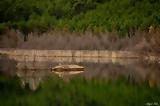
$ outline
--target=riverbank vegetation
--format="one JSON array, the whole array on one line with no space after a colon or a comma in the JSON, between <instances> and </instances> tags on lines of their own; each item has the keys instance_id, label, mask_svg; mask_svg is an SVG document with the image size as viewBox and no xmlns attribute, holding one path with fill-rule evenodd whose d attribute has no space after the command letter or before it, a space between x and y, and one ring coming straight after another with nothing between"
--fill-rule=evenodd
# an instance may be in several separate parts
<instances>
[{"instance_id":1,"label":"riverbank vegetation","mask_svg":"<svg viewBox=\"0 0 160 106\"><path fill-rule=\"evenodd\" d=\"M114 31L121 32L119 33L133 32L136 30L147 30L151 26L155 27L159 27L160 23L160 5L159 7L160 1L158 0L138 0L140 1L134 0L93 0L44 0L46 1L40 0L0 0L0 27L1 33L8 29L18 29L24 33L33 32L45 32L48 30L58 30L78 32L93 31L93 32Z\"/></svg>"},{"instance_id":2,"label":"riverbank vegetation","mask_svg":"<svg viewBox=\"0 0 160 106\"><path fill-rule=\"evenodd\" d=\"M74 78L72 79L68 82L63 81L62 79L58 78L55 76L48 78L44 81L41 84L39 88L35 91L30 91L26 85L26 89L22 89L20 85L20 82L17 77L12 77L14 78L9 79L1 75L0 76L0 104L7 106L13 105L34 106L54 105L69 106L80 105L103 106L118 106L116 105L123 106L133 105L137 106L141 105L145 105L148 103L160 103L160 99L159 94L160 96L160 91L158 87L151 88L146 84L148 83L137 84L133 82L128 81L125 77L121 77L116 81L108 81L101 79L95 79L87 80L83 78Z\"/></svg>"},{"instance_id":3,"label":"riverbank vegetation","mask_svg":"<svg viewBox=\"0 0 160 106\"><path fill-rule=\"evenodd\" d=\"M150 52L159 52L160 48L160 30L159 32L160 24L160 5L159 7L160 1L158 0L120 0L122 1L114 0L55 0L1 0L0 3L1 8L0 11L0 48L16 48L39 49L69 49L73 50L77 49L84 50L105 50L126 50ZM35 46L35 42L37 43Z\"/></svg>"},{"instance_id":4,"label":"riverbank vegetation","mask_svg":"<svg viewBox=\"0 0 160 106\"><path fill-rule=\"evenodd\" d=\"M23 41L23 33L14 30L10 30L1 37L0 43L1 48L14 48L27 49L54 50L124 50L129 51L148 52L156 52L156 53L160 52L160 38L159 40L160 35L160 31L159 30L153 31L155 32L150 33L143 31L136 31L134 36L130 37L122 37L118 36L118 34L114 32L107 32L99 33L87 32L83 33L73 32L51 32L40 34L36 33L32 33L28 34L28 37L26 42Z\"/></svg>"}]
</instances>

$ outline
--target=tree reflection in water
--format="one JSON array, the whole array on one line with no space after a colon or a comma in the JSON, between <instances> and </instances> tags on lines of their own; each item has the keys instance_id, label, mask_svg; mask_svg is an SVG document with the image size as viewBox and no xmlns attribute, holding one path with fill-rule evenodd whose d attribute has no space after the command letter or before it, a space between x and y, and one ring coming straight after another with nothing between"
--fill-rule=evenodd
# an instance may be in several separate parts
<instances>
[{"instance_id":1,"label":"tree reflection in water","mask_svg":"<svg viewBox=\"0 0 160 106\"><path fill-rule=\"evenodd\" d=\"M61 59L62 60L55 62L57 61L38 62L32 61L34 62L21 62L23 61L17 63L17 62L5 56L0 55L0 71L1 73L5 73L5 75L14 75L16 74L20 79L22 83L22 87L30 86L29 87L30 89L35 90L36 90L40 83L48 77L48 76L55 75L55 73L51 72L51 68L57 65L61 62L61 64L75 64L80 65L85 67L85 71L81 73L75 74L72 73L74 72L64 72L57 74L65 80L68 80L73 77L80 76L84 77L87 79L97 78L101 78L109 80L116 80L119 76L123 76L127 77L130 82L140 83L143 82L148 82L151 88L152 87L156 86L160 86L160 64L158 63L151 63L147 61L143 61L131 59L130 60L126 59L122 59L117 61L116 60L112 61L99 61L81 61L74 61L76 59L69 59L73 61L67 62L66 59Z\"/></svg>"}]
</instances>

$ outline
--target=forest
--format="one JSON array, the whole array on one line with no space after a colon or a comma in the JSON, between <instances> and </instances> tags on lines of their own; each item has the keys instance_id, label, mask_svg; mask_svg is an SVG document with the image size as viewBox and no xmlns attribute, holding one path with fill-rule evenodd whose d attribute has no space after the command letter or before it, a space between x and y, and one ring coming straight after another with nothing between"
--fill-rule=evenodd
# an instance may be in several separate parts
<instances>
[{"instance_id":1,"label":"forest","mask_svg":"<svg viewBox=\"0 0 160 106\"><path fill-rule=\"evenodd\" d=\"M52 49L85 50L124 50L150 52L160 52L160 41L159 37L160 33L160 0L44 0L1 0L0 3L0 48L10 48L33 49ZM36 41L37 45L34 45Z\"/></svg>"},{"instance_id":2,"label":"forest","mask_svg":"<svg viewBox=\"0 0 160 106\"><path fill-rule=\"evenodd\" d=\"M14 29L22 31L23 33L36 32L45 32L50 30L53 31L61 31L82 32L89 31L94 32L115 31L123 34L129 31L133 30L148 30L149 26L159 27L160 23L160 0L0 0L0 32L2 33L9 29Z\"/></svg>"}]
</instances>

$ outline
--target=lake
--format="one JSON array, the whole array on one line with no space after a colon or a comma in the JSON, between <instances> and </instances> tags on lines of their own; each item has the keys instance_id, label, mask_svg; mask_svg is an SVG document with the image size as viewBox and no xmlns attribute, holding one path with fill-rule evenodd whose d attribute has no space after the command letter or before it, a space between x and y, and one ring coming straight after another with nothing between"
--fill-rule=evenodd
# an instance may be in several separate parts
<instances>
[{"instance_id":1,"label":"lake","mask_svg":"<svg viewBox=\"0 0 160 106\"><path fill-rule=\"evenodd\" d=\"M160 86L160 64L156 62L146 61L148 60L132 59L125 59L97 58L69 58L65 57L61 58L62 57L57 57L51 61L47 61L39 62L33 61L27 62L21 61L17 63L18 68L20 69L16 71L16 73L21 79L23 85L28 84L29 82L30 87L34 89L36 89L40 82L47 77L54 74L60 77L65 80L68 80L73 77L80 76L84 77L87 79L97 78L98 79L115 80L121 76L125 76L129 81L137 83L146 82L151 86ZM65 72L57 74L53 72L51 72L51 68L56 66L60 64L65 65L67 65L74 64L79 65L84 67L84 71L77 74L74 74L74 72Z\"/></svg>"},{"instance_id":2,"label":"lake","mask_svg":"<svg viewBox=\"0 0 160 106\"><path fill-rule=\"evenodd\" d=\"M126 106L133 105L137 106L148 105L153 105L159 106L160 102L160 89L159 91L160 83L160 64L155 61L149 61L140 59L114 58L89 58L61 57L55 57L47 61L38 61L35 59L32 61L19 61L5 55L1 55L0 58L0 104L5 106L16 105L41 106L60 105L64 106L77 105L83 105L109 106L107 105L115 106L119 105ZM71 64L78 65L84 67L84 71L76 73L72 71L59 73L56 73L51 69L58 65L69 65Z\"/></svg>"}]
</instances>

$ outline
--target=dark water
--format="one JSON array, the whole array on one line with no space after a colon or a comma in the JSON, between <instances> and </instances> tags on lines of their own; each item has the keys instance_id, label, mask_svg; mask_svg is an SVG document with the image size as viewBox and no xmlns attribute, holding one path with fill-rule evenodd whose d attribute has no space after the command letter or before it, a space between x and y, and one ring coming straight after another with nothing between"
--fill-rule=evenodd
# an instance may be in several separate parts
<instances>
[{"instance_id":1,"label":"dark water","mask_svg":"<svg viewBox=\"0 0 160 106\"><path fill-rule=\"evenodd\" d=\"M57 58L53 60L55 61L46 61L42 62L34 61L27 62L21 61L19 62L11 59L7 59L1 58L0 67L1 71L4 73L15 74L20 78L22 83L22 87L23 87L27 84L29 84L29 87L33 90L37 88L41 81L45 80L45 78L52 75L56 75L59 76L65 80L67 80L73 77L80 76L87 78L85 79L97 78L101 78L109 80L115 80L120 76L124 76L129 80L133 81L137 83L143 82L147 82L150 86L160 86L160 64L156 62L144 61L136 59L109 59L99 58L101 59L93 58L88 59L74 58ZM51 72L51 68L55 67L56 66L60 64L74 64L78 65L83 66L85 70L82 72L77 74L73 74L72 72L61 73L61 75L58 74L58 75L53 72Z\"/></svg>"}]
</instances>

